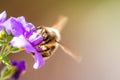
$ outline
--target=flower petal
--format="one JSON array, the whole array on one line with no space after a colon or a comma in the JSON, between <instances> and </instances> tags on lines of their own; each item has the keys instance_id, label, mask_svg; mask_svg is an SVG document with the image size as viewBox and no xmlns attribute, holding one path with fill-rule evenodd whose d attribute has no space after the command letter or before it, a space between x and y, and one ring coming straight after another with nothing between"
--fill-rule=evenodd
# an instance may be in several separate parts
<instances>
[{"instance_id":1,"label":"flower petal","mask_svg":"<svg viewBox=\"0 0 120 80\"><path fill-rule=\"evenodd\" d=\"M11 23L11 31L13 35L17 36L22 35L25 30L24 29L21 23L14 18L12 18L10 19Z\"/></svg>"},{"instance_id":2,"label":"flower petal","mask_svg":"<svg viewBox=\"0 0 120 80\"><path fill-rule=\"evenodd\" d=\"M0 23L4 22L6 19L6 15L7 17L6 11L3 11L0 15Z\"/></svg>"},{"instance_id":3,"label":"flower petal","mask_svg":"<svg viewBox=\"0 0 120 80\"><path fill-rule=\"evenodd\" d=\"M13 62L12 60L12 65L17 67L17 69L18 67L20 71L22 71L26 69L25 62L26 61L21 61L19 62L15 60Z\"/></svg>"},{"instance_id":4,"label":"flower petal","mask_svg":"<svg viewBox=\"0 0 120 80\"><path fill-rule=\"evenodd\" d=\"M7 14L6 15L6 11L3 11L0 15L0 30L3 30L4 26L3 28L3 22L5 22Z\"/></svg>"},{"instance_id":5,"label":"flower petal","mask_svg":"<svg viewBox=\"0 0 120 80\"><path fill-rule=\"evenodd\" d=\"M0 31L3 30L4 27L0 24Z\"/></svg>"},{"instance_id":6,"label":"flower petal","mask_svg":"<svg viewBox=\"0 0 120 80\"><path fill-rule=\"evenodd\" d=\"M45 63L41 55L37 53L35 53L34 57L35 63L33 67L35 69L41 68Z\"/></svg>"},{"instance_id":7,"label":"flower petal","mask_svg":"<svg viewBox=\"0 0 120 80\"><path fill-rule=\"evenodd\" d=\"M18 80L23 71L25 71L26 70L25 61L21 61L19 62L15 60L13 62L12 60L12 65L16 67L16 71L15 72L12 76L12 78L15 78L13 79Z\"/></svg>"},{"instance_id":8,"label":"flower petal","mask_svg":"<svg viewBox=\"0 0 120 80\"><path fill-rule=\"evenodd\" d=\"M8 20L7 20L3 23L0 25L5 28L6 32L9 34L11 34L11 23L9 18Z\"/></svg>"},{"instance_id":9,"label":"flower petal","mask_svg":"<svg viewBox=\"0 0 120 80\"><path fill-rule=\"evenodd\" d=\"M27 52L31 52L34 53L34 57L35 63L33 67L36 69L37 69L44 65L45 62L44 61L41 54L39 54L33 46L25 39L23 35L22 35L18 37L14 37L11 41L11 44L15 47L19 48L23 47Z\"/></svg>"},{"instance_id":10,"label":"flower petal","mask_svg":"<svg viewBox=\"0 0 120 80\"><path fill-rule=\"evenodd\" d=\"M23 48L28 52L33 52L34 53L36 51L34 47L27 41L23 35L21 35L17 37L13 37L13 38L10 43L11 43L11 45L17 48Z\"/></svg>"},{"instance_id":11,"label":"flower petal","mask_svg":"<svg viewBox=\"0 0 120 80\"><path fill-rule=\"evenodd\" d=\"M29 38L29 40L33 46L34 46L42 42L43 38L43 37L38 34L37 32L33 32L33 33Z\"/></svg>"},{"instance_id":12,"label":"flower petal","mask_svg":"<svg viewBox=\"0 0 120 80\"><path fill-rule=\"evenodd\" d=\"M25 16L20 16L22 17L18 17L17 19L20 23L21 21L21 23L23 26L25 30L29 32L31 30L35 29L35 26L31 23L27 23L24 17Z\"/></svg>"},{"instance_id":13,"label":"flower petal","mask_svg":"<svg viewBox=\"0 0 120 80\"><path fill-rule=\"evenodd\" d=\"M22 33L23 35L24 29L22 25L18 20L17 22L17 19L13 17L10 17L9 19L5 21L2 25L3 25L7 33L10 34L12 33L12 35L17 36L21 35Z\"/></svg>"},{"instance_id":14,"label":"flower petal","mask_svg":"<svg viewBox=\"0 0 120 80\"><path fill-rule=\"evenodd\" d=\"M10 43L11 43L11 45L17 48L21 48L26 46L26 44L27 44L25 39L23 35L21 35L17 37L13 37L13 38Z\"/></svg>"}]
</instances>

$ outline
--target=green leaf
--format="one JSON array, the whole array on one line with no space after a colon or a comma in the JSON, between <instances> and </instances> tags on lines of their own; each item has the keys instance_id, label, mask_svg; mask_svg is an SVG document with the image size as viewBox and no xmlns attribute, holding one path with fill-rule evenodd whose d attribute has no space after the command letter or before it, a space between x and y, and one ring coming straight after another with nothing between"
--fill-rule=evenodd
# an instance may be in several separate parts
<instances>
[{"instance_id":1,"label":"green leaf","mask_svg":"<svg viewBox=\"0 0 120 80\"><path fill-rule=\"evenodd\" d=\"M14 67L13 67L10 69L9 69L6 67L2 70L1 75L1 79L4 79L2 80L6 79L5 80L8 79L15 73L16 68Z\"/></svg>"},{"instance_id":2,"label":"green leaf","mask_svg":"<svg viewBox=\"0 0 120 80\"><path fill-rule=\"evenodd\" d=\"M0 45L1 47L4 43L5 45L5 40L1 40L0 38Z\"/></svg>"},{"instance_id":3,"label":"green leaf","mask_svg":"<svg viewBox=\"0 0 120 80\"><path fill-rule=\"evenodd\" d=\"M10 53L17 53L21 51L20 48L16 48L12 47L10 49Z\"/></svg>"},{"instance_id":4,"label":"green leaf","mask_svg":"<svg viewBox=\"0 0 120 80\"><path fill-rule=\"evenodd\" d=\"M11 48L10 51L19 51L21 49L17 48Z\"/></svg>"},{"instance_id":5,"label":"green leaf","mask_svg":"<svg viewBox=\"0 0 120 80\"><path fill-rule=\"evenodd\" d=\"M10 34L8 35L7 33L6 37L9 42L13 37L12 34Z\"/></svg>"},{"instance_id":6,"label":"green leaf","mask_svg":"<svg viewBox=\"0 0 120 80\"><path fill-rule=\"evenodd\" d=\"M6 57L1 56L3 57L0 57L1 61L10 69L12 66L11 62L9 58L5 56Z\"/></svg>"}]
</instances>

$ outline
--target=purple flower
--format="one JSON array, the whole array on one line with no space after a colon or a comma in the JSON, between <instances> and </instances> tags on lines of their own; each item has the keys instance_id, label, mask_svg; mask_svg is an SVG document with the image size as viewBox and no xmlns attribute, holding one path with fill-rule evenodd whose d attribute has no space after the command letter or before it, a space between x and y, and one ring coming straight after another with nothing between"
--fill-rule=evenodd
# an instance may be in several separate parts
<instances>
[{"instance_id":1,"label":"purple flower","mask_svg":"<svg viewBox=\"0 0 120 80\"><path fill-rule=\"evenodd\" d=\"M26 70L25 61L19 61L19 62L14 60L13 62L12 60L12 64L15 68L15 71L13 75L12 76L13 79L18 80L18 79L23 72L24 71Z\"/></svg>"},{"instance_id":2,"label":"purple flower","mask_svg":"<svg viewBox=\"0 0 120 80\"><path fill-rule=\"evenodd\" d=\"M28 53L33 53L34 55L34 57L35 63L33 67L36 69L37 69L44 65L44 61L41 54L37 52L37 48L36 50L35 46L41 43L43 39L43 37L39 34L37 32L34 25L31 23L26 22L24 17L22 15L21 17L15 18L16 17L11 17L2 24L3 25L5 29L8 34L12 34L13 36L12 40L10 41L12 42L10 42L13 47L20 48L24 50Z\"/></svg>"},{"instance_id":3,"label":"purple flower","mask_svg":"<svg viewBox=\"0 0 120 80\"><path fill-rule=\"evenodd\" d=\"M7 14L6 16L6 11L3 11L0 15L0 30L4 29L3 28L2 24L5 22L6 18Z\"/></svg>"}]
</instances>

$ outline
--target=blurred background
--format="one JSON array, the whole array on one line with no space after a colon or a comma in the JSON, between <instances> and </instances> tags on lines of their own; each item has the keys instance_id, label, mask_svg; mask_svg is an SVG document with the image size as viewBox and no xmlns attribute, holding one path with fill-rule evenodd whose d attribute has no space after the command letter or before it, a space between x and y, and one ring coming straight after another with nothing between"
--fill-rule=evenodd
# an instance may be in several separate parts
<instances>
[{"instance_id":1,"label":"blurred background","mask_svg":"<svg viewBox=\"0 0 120 80\"><path fill-rule=\"evenodd\" d=\"M69 18L68 22L65 27L61 34L62 35L62 39L61 41L73 51L75 55L80 55L84 58L82 60L79 64L69 56L67 55L59 48L52 57L48 60L46 62L45 66L38 70L35 70L32 68L34 61L32 57L24 52L20 52L19 54L13 54L9 56L11 59L15 59L20 60L25 59L27 62L27 72L23 75L21 76L20 80L120 80L120 1L118 0L77 0L45 0L0 0L0 12L6 10L9 18L11 16L17 17L20 16L25 16L25 17L28 22L32 22L35 26L45 25L43 26L51 26L56 22L58 17L61 15L67 16Z\"/></svg>"}]
</instances>

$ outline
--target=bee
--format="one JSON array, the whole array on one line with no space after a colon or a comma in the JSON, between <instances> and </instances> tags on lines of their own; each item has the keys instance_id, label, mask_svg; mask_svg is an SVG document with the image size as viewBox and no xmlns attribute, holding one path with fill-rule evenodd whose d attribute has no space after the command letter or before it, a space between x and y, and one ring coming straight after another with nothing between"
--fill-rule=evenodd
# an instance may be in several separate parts
<instances>
[{"instance_id":1,"label":"bee","mask_svg":"<svg viewBox=\"0 0 120 80\"><path fill-rule=\"evenodd\" d=\"M71 50L64 46L61 42L60 43L61 37L60 33L63 28L65 25L68 19L67 17L61 17L59 18L57 23L51 27L47 27L41 26L37 27L37 32L43 37L43 41L39 44L39 47L42 49L39 51L38 52L42 54L43 58L46 60L50 58L57 49L59 45L63 50L63 51L75 59L75 60L80 61L80 57L79 59L78 56L74 55L73 52L69 51Z\"/></svg>"}]
</instances>

